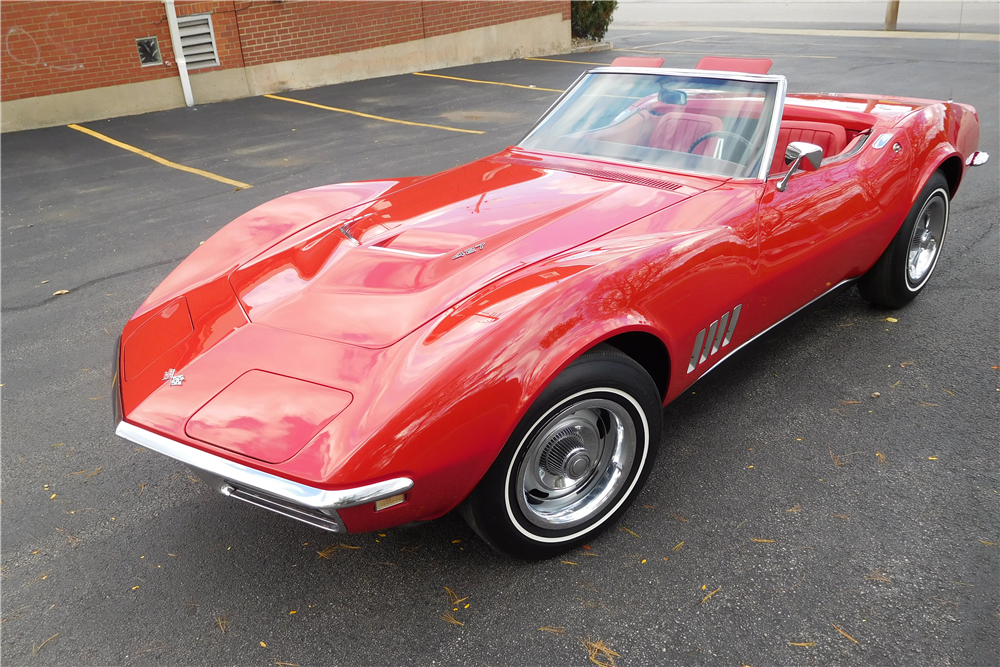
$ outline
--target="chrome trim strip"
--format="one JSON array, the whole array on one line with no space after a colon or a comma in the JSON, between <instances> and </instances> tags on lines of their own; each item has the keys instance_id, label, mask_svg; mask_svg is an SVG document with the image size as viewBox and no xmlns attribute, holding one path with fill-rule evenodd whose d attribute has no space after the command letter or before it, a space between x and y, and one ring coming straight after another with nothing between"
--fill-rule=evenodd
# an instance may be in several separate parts
<instances>
[{"instance_id":1,"label":"chrome trim strip","mask_svg":"<svg viewBox=\"0 0 1000 667\"><path fill-rule=\"evenodd\" d=\"M772 118L770 125L758 176L762 180L766 180L768 176L769 171L776 148L787 89L787 81L784 76L781 76L778 84Z\"/></svg>"},{"instance_id":2,"label":"chrome trim strip","mask_svg":"<svg viewBox=\"0 0 1000 667\"><path fill-rule=\"evenodd\" d=\"M808 308L828 295L847 285L853 284L860 279L857 277L842 281L806 304L746 341L738 346L722 357L706 370L698 379L698 382L723 362L747 346L804 310ZM734 312L734 319L730 326L730 330L735 327L735 321L738 316L738 310L742 307L738 305ZM728 335L724 346L729 340Z\"/></svg>"},{"instance_id":3,"label":"chrome trim strip","mask_svg":"<svg viewBox=\"0 0 1000 667\"><path fill-rule=\"evenodd\" d=\"M732 312L732 317L729 323L729 325L722 343L722 347L724 347L730 343L742 308L742 304L735 306Z\"/></svg>"},{"instance_id":4,"label":"chrome trim strip","mask_svg":"<svg viewBox=\"0 0 1000 667\"><path fill-rule=\"evenodd\" d=\"M751 82L774 83L786 78L782 75L774 74L757 74L720 70L709 70L674 68L650 68L615 66L606 66L589 69L586 73L612 73L635 74L649 74L653 73L669 75L676 75L701 78L720 79Z\"/></svg>"},{"instance_id":5,"label":"chrome trim strip","mask_svg":"<svg viewBox=\"0 0 1000 667\"><path fill-rule=\"evenodd\" d=\"M699 362L699 364L705 362L708 358L710 354L710 348L715 337L719 322L719 320L714 320L709 327L707 337Z\"/></svg>"},{"instance_id":6,"label":"chrome trim strip","mask_svg":"<svg viewBox=\"0 0 1000 667\"><path fill-rule=\"evenodd\" d=\"M710 354L716 354L722 346L722 341L724 337L727 324L730 315L729 311L722 316L719 324L718 333L714 340Z\"/></svg>"},{"instance_id":7,"label":"chrome trim strip","mask_svg":"<svg viewBox=\"0 0 1000 667\"><path fill-rule=\"evenodd\" d=\"M687 372L690 373L695 369L699 362L698 361L699 355L702 349L705 337L705 329L702 329L697 335Z\"/></svg>"},{"instance_id":8,"label":"chrome trim strip","mask_svg":"<svg viewBox=\"0 0 1000 667\"><path fill-rule=\"evenodd\" d=\"M370 245L369 249L411 257L427 259L431 259L445 256L448 253L439 253L435 254L431 253L425 253L396 249L390 247L375 245Z\"/></svg>"},{"instance_id":9,"label":"chrome trim strip","mask_svg":"<svg viewBox=\"0 0 1000 667\"><path fill-rule=\"evenodd\" d=\"M224 459L220 457L182 444L123 421L116 427L116 435L132 442L180 461L199 471L232 483L238 487L245 486L297 505L325 512L369 503L408 491L413 487L413 481L407 478L395 478L352 489L324 490L304 485Z\"/></svg>"}]
</instances>

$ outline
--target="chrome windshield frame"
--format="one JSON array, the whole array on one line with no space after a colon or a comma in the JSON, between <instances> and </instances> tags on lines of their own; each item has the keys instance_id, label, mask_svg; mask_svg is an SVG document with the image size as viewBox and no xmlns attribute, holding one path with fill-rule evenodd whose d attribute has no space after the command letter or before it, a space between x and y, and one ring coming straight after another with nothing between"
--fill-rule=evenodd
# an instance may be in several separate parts
<instances>
[{"instance_id":1,"label":"chrome windshield frame","mask_svg":"<svg viewBox=\"0 0 1000 667\"><path fill-rule=\"evenodd\" d=\"M765 141L760 166L756 175L743 177L729 177L655 165L645 164L639 165L626 161L609 158L563 153L549 149L536 149L539 151L564 155L585 159L616 162L668 172L672 171L695 174L708 177L742 181L765 181L775 151L787 88L787 80L783 75L755 74L728 71L662 68L617 67L608 66L589 69L581 74L560 96L532 126L527 133L515 146L528 151L537 150L530 148L522 147L523 142L535 134L544 121L564 105L572 93L590 76L596 74L638 74L642 75L692 77L756 83L765 83L776 84L775 99Z\"/></svg>"}]
</instances>

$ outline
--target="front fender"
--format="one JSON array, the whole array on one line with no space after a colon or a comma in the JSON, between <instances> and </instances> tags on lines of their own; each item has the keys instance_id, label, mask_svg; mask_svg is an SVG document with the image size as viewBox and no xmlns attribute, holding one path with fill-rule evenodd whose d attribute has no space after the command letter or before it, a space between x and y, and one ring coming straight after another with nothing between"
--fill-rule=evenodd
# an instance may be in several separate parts
<instances>
[{"instance_id":1,"label":"front fender","mask_svg":"<svg viewBox=\"0 0 1000 667\"><path fill-rule=\"evenodd\" d=\"M644 244L631 239L614 247L583 249L527 268L492 285L443 314L401 343L407 347L379 375L393 379L393 387L379 394L405 397L400 403L366 400L386 419L365 447L359 447L340 469L338 483L403 475L415 480L406 503L379 513L368 507L348 509L341 515L351 531L371 531L410 521L436 518L453 509L472 491L491 466L522 417L548 384L585 350L620 333L642 331L658 337L671 353L671 342L644 312L637 288L669 275L665 266L652 268L639 257L644 247L664 256L662 234ZM698 233L675 234L689 239Z\"/></svg>"},{"instance_id":2,"label":"front fender","mask_svg":"<svg viewBox=\"0 0 1000 667\"><path fill-rule=\"evenodd\" d=\"M190 290L226 275L241 264L294 233L325 219L374 200L381 196L407 187L420 179L411 177L391 180L348 183L328 185L291 193L265 203L240 216L215 233L175 268L141 305L133 316L137 317Z\"/></svg>"}]
</instances>

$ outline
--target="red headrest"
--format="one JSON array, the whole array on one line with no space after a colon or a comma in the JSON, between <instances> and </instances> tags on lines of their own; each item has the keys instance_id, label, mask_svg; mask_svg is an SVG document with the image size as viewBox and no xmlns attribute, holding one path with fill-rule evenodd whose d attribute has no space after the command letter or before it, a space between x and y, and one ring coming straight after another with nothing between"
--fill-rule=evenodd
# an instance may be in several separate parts
<instances>
[{"instance_id":1,"label":"red headrest","mask_svg":"<svg viewBox=\"0 0 1000 667\"><path fill-rule=\"evenodd\" d=\"M772 64L772 60L767 58L741 58L719 57L706 56L701 59L695 69L739 72L757 74L764 74L768 72Z\"/></svg>"},{"instance_id":2,"label":"red headrest","mask_svg":"<svg viewBox=\"0 0 1000 667\"><path fill-rule=\"evenodd\" d=\"M661 68L665 61L663 58L651 57L616 57L610 66L634 67Z\"/></svg>"}]
</instances>

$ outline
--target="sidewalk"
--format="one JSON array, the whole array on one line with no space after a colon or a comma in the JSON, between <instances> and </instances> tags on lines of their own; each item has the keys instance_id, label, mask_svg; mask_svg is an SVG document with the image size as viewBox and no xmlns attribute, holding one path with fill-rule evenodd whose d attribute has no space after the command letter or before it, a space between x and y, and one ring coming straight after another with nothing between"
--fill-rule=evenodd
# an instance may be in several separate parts
<instances>
[{"instance_id":1,"label":"sidewalk","mask_svg":"<svg viewBox=\"0 0 1000 667\"><path fill-rule=\"evenodd\" d=\"M613 28L698 26L760 28L758 27L883 31L887 3L883 0L799 0L792 2L776 2L764 0L680 2L661 0L620 0L612 24ZM948 1L900 0L897 32L994 33L1000 32L1000 4L994 0Z\"/></svg>"}]
</instances>

